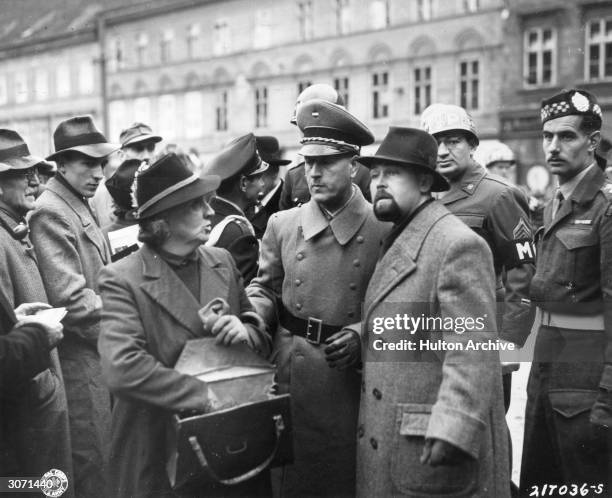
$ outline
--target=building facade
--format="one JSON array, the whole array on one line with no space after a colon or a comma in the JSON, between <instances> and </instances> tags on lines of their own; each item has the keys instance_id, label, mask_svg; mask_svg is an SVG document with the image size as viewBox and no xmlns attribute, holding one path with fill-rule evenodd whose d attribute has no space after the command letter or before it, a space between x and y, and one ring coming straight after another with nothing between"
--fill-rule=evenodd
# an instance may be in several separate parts
<instances>
[{"instance_id":1,"label":"building facade","mask_svg":"<svg viewBox=\"0 0 612 498\"><path fill-rule=\"evenodd\" d=\"M277 136L290 153L297 148L298 132L289 123L297 95L306 86L317 81L332 84L343 94L350 110L370 126L379 141L391 124L418 126L421 110L435 101L461 104L472 112L482 136L491 138L499 136L499 88L502 82L505 5L502 0L258 0L200 1L148 3L145 10L135 6L105 13L108 107L111 139L116 139L120 130L134 120L147 122L167 140L186 149L194 148L206 158L233 137L249 131Z\"/></svg>"},{"instance_id":2,"label":"building facade","mask_svg":"<svg viewBox=\"0 0 612 498\"><path fill-rule=\"evenodd\" d=\"M608 141L612 140L612 2L604 0L544 0L536 3L525 0L513 0L504 36L507 40L504 57L507 62L507 70L501 88L500 132L501 138L515 149L522 164L526 167L535 164L545 164L541 143L540 101L566 88L578 87L590 91L598 97L604 116L603 137Z\"/></svg>"}]
</instances>

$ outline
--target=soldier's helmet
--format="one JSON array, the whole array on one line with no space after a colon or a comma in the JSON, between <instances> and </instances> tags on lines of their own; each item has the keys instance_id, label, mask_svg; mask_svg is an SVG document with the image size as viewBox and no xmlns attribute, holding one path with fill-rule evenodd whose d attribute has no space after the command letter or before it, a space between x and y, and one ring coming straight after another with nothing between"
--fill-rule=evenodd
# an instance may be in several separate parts
<instances>
[{"instance_id":1,"label":"soldier's helmet","mask_svg":"<svg viewBox=\"0 0 612 498\"><path fill-rule=\"evenodd\" d=\"M313 84L304 89L297 98L293 114L290 121L291 124L297 125L297 116L300 106L306 102L315 99L320 99L344 107L345 105L343 98L331 85L325 84Z\"/></svg>"},{"instance_id":2,"label":"soldier's helmet","mask_svg":"<svg viewBox=\"0 0 612 498\"><path fill-rule=\"evenodd\" d=\"M503 143L499 142L489 147L483 151L481 158L482 163L486 168L497 162L506 162L515 163L515 157L514 153L509 146Z\"/></svg>"},{"instance_id":3,"label":"soldier's helmet","mask_svg":"<svg viewBox=\"0 0 612 498\"><path fill-rule=\"evenodd\" d=\"M434 136L443 132L456 131L460 131L464 132L473 138L477 146L479 141L473 119L471 117L464 108L454 105L436 103L431 105L424 110L421 116L421 128Z\"/></svg>"}]
</instances>

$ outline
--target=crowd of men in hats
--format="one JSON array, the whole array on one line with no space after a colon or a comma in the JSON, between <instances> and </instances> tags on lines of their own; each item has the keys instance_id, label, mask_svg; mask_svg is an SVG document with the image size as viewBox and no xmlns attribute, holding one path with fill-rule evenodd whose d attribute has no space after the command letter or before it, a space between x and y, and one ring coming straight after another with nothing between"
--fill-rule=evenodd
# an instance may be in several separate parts
<instances>
[{"instance_id":1,"label":"crowd of men in hats","mask_svg":"<svg viewBox=\"0 0 612 498\"><path fill-rule=\"evenodd\" d=\"M370 129L347 110L335 89L318 83L300 93L292 120L302 134L298 163L283 176L280 168L288 165L276 138L249 134L233 139L197 172L186 154L155 151L162 138L144 123L135 123L121 132L119 144L109 143L88 115L61 121L53 136L55 150L46 160L33 155L15 130L0 129L0 475L38 477L55 468L67 476L58 485L67 497L189 496L361 496L561 496L574 492L612 497L612 187L599 154L603 114L594 94L576 88L546 98L541 105L543 153L559 187L536 221L523 191L511 181L515 161L511 150L499 146L483 166L473 159L479 140L474 121L461 106L437 103L423 111L420 129L391 126L374 154L361 156L361 148L376 141ZM290 393L294 463L253 475L245 482L182 490L172 489L165 471L166 425L172 413L214 410L206 383L172 369L187 339L212 335L223 345L244 344L275 364L277 393ZM510 403L511 377L520 364L506 361L496 348L466 346L495 343L521 350L532 330L537 337L528 386L520 485L510 482L512 451L505 415ZM472 330L416 328L408 334L420 347L403 347L407 333L379 323L400 314L452 321L481 317L483 326ZM213 303L221 308L213 323L201 318Z\"/></svg>"}]
</instances>

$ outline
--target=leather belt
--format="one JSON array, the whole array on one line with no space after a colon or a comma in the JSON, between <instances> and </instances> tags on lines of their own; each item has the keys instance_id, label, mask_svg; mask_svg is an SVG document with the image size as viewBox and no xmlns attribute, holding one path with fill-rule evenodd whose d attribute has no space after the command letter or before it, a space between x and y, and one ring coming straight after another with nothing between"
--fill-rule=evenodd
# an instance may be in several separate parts
<instances>
[{"instance_id":1,"label":"leather belt","mask_svg":"<svg viewBox=\"0 0 612 498\"><path fill-rule=\"evenodd\" d=\"M308 341L314 344L321 344L331 336L342 329L342 326L334 326L325 324L319 319L312 317L305 319L297 317L288 312L284 306L281 306L279 321L282 327L288 330L293 334L304 338Z\"/></svg>"},{"instance_id":2,"label":"leather belt","mask_svg":"<svg viewBox=\"0 0 612 498\"><path fill-rule=\"evenodd\" d=\"M538 311L540 314L540 321L541 325L567 329L583 330L600 331L604 331L604 317L603 313L597 314L585 315L567 314L555 312L549 312L538 307Z\"/></svg>"}]
</instances>

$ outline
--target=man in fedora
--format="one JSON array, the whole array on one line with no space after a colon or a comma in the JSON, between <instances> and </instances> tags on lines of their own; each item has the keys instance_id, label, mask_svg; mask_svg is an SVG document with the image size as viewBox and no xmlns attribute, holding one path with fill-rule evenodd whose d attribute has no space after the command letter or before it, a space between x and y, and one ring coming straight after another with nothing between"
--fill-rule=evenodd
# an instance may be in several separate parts
<instances>
[{"instance_id":1,"label":"man in fedora","mask_svg":"<svg viewBox=\"0 0 612 498\"><path fill-rule=\"evenodd\" d=\"M245 215L245 211L255 206L259 195L263 188L262 174L270 167L257 152L255 135L250 133L231 141L219 154L214 157L204 169L203 174L219 176L222 180L210 205L215 212L212 221L213 227L207 245L225 248L231 253L247 285L256 274L259 251L259 245L252 225Z\"/></svg>"},{"instance_id":2,"label":"man in fedora","mask_svg":"<svg viewBox=\"0 0 612 498\"><path fill-rule=\"evenodd\" d=\"M295 462L283 470L281 487L285 496L353 496L355 491L355 440L360 383L358 367L360 356L360 334L346 327L360 321L362 300L380 247L380 241L389 227L375 219L370 205L351 180L357 170L353 159L362 146L373 142L374 138L369 129L343 108L324 100L315 100L303 104L298 111L297 124L304 135L300 152L303 156L311 200L304 205L272 215L262 240L259 272L246 291L250 299L273 333L275 343L272 357L278 368L277 379L280 391L291 393L294 430Z\"/></svg>"},{"instance_id":3,"label":"man in fedora","mask_svg":"<svg viewBox=\"0 0 612 498\"><path fill-rule=\"evenodd\" d=\"M37 375L25 380L5 383L10 393L3 395L0 410L2 449L0 453L0 467L5 475L24 476L40 476L52 468L59 468L72 478L68 410L58 354L54 343L49 343L46 348L46 367ZM45 160L31 155L27 145L17 132L7 129L0 129L0 286L11 310L25 303L38 303L31 313L49 307L47 296L30 237L26 216L35 207L35 198L39 184L37 168ZM4 456L7 446L13 454L12 462L5 461Z\"/></svg>"},{"instance_id":4,"label":"man in fedora","mask_svg":"<svg viewBox=\"0 0 612 498\"><path fill-rule=\"evenodd\" d=\"M105 178L98 189L91 202L93 207L96 212L101 227L105 227L114 221L112 199L107 190L103 188L106 179L110 178L115 172L120 164L129 159L150 162L154 156L157 143L162 142L162 137L153 133L152 129L146 124L139 122L135 122L128 127L121 131L119 138L122 147L115 153L108 157L104 170Z\"/></svg>"},{"instance_id":5,"label":"man in fedora","mask_svg":"<svg viewBox=\"0 0 612 498\"><path fill-rule=\"evenodd\" d=\"M109 249L88 201L94 194L103 178L102 161L118 148L107 141L94 124L91 116L77 116L61 122L54 132L55 152L46 159L57 161L58 173L48 183L45 191L38 199L30 221L33 241L50 304L67 308L68 312L64 320L65 338L59 348L59 352L68 400L74 473L73 489L78 497L106 496L104 474L110 415L110 398L102 379L97 348L97 340L100 329L101 300L98 293L96 279L101 268L110 261Z\"/></svg>"},{"instance_id":6,"label":"man in fedora","mask_svg":"<svg viewBox=\"0 0 612 498\"><path fill-rule=\"evenodd\" d=\"M371 190L376 218L393 223L393 229L385 240L365 297L363 331L363 386L359 416L357 472L357 497L405 495L510 497L508 456L498 351L468 350L466 344L484 344L496 340L494 272L492 256L486 242L450 213L431 193L449 190L449 183L436 170L437 143L427 132L413 128L391 127L375 155L356 158L371 169ZM449 327L423 325L410 328L395 323L395 316L437 318ZM467 330L462 328L470 320L482 321L481 325ZM441 342L454 346L431 351L430 347Z\"/></svg>"},{"instance_id":7,"label":"man in fedora","mask_svg":"<svg viewBox=\"0 0 612 498\"><path fill-rule=\"evenodd\" d=\"M304 169L304 161L298 164L287 171L281 193L279 204L281 210L302 205L310 200L310 193L307 182ZM309 100L320 99L345 107L345 103L342 97L331 85L321 83L317 83L309 86L301 92L296 101L294 112L290 120L290 124L297 125L297 114L300 107ZM352 180L361 190L365 198L369 201L369 183L370 181L368 169L361 165L357 165L357 170Z\"/></svg>"},{"instance_id":8,"label":"man in fedora","mask_svg":"<svg viewBox=\"0 0 612 498\"><path fill-rule=\"evenodd\" d=\"M281 158L281 152L277 138L272 136L255 136L256 142L257 150L264 162L268 163L269 167L262 175L263 188L260 194L260 199L254 207L247 211L247 217L252 224L257 238L260 239L265 231L269 217L280 209L279 205L282 188L284 183L283 179L279 175L279 167L288 165L292 162Z\"/></svg>"}]
</instances>

